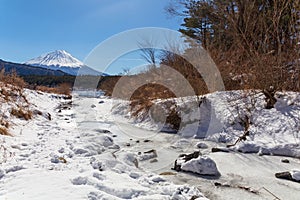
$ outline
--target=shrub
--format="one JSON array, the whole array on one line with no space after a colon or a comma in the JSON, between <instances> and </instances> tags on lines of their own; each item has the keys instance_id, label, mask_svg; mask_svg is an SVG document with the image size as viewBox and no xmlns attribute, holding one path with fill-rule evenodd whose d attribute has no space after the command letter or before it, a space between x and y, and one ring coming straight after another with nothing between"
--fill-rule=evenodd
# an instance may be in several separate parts
<instances>
[{"instance_id":1,"label":"shrub","mask_svg":"<svg viewBox=\"0 0 300 200\"><path fill-rule=\"evenodd\" d=\"M32 119L32 112L29 110L23 110L22 108L18 108L18 109L13 108L11 111L11 114L17 117L17 118L21 118L27 120Z\"/></svg>"},{"instance_id":2,"label":"shrub","mask_svg":"<svg viewBox=\"0 0 300 200\"><path fill-rule=\"evenodd\" d=\"M179 113L178 112L175 108L172 108L167 116L166 120L166 124L170 125L173 130L179 131L181 122L182 120Z\"/></svg>"},{"instance_id":3,"label":"shrub","mask_svg":"<svg viewBox=\"0 0 300 200\"><path fill-rule=\"evenodd\" d=\"M5 128L9 128L9 122L5 121L4 119L0 119L0 126L4 126Z\"/></svg>"},{"instance_id":4,"label":"shrub","mask_svg":"<svg viewBox=\"0 0 300 200\"><path fill-rule=\"evenodd\" d=\"M5 73L5 69L3 69L5 68L1 69L0 74L0 81L6 84L9 84L14 86L18 88L17 89L21 90L26 86L26 82L20 77L19 77L15 71L10 72L12 73L6 74Z\"/></svg>"},{"instance_id":5,"label":"shrub","mask_svg":"<svg viewBox=\"0 0 300 200\"><path fill-rule=\"evenodd\" d=\"M71 95L71 85L68 83L62 83L60 84L56 87L39 86L36 86L35 89L40 91L48 93L52 93L61 94L69 96Z\"/></svg>"},{"instance_id":6,"label":"shrub","mask_svg":"<svg viewBox=\"0 0 300 200\"><path fill-rule=\"evenodd\" d=\"M58 85L55 89L56 89L56 93L61 94L63 94L69 96L71 93L71 85L67 83L62 83Z\"/></svg>"},{"instance_id":7,"label":"shrub","mask_svg":"<svg viewBox=\"0 0 300 200\"><path fill-rule=\"evenodd\" d=\"M6 127L4 127L0 126L0 135L11 136L12 136L8 131Z\"/></svg>"}]
</instances>

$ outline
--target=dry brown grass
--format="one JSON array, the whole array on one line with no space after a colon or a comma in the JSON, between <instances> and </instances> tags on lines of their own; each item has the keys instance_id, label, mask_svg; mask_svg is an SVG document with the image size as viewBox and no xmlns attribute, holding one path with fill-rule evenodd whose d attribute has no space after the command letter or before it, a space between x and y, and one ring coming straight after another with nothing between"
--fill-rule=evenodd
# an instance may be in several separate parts
<instances>
[{"instance_id":1,"label":"dry brown grass","mask_svg":"<svg viewBox=\"0 0 300 200\"><path fill-rule=\"evenodd\" d=\"M49 93L61 94L69 96L71 95L71 85L67 83L62 83L60 84L56 87L39 86L38 86L35 88L36 90L44 92Z\"/></svg>"},{"instance_id":2,"label":"dry brown grass","mask_svg":"<svg viewBox=\"0 0 300 200\"><path fill-rule=\"evenodd\" d=\"M6 127L4 127L0 126L0 135L11 136L12 136L8 131Z\"/></svg>"},{"instance_id":3,"label":"dry brown grass","mask_svg":"<svg viewBox=\"0 0 300 200\"><path fill-rule=\"evenodd\" d=\"M16 87L16 89L22 90L27 84L26 83L21 77L19 77L15 71L10 72L12 73L6 74L5 73L5 69L3 69L5 68L1 69L0 74L0 81L7 85L8 84L12 85Z\"/></svg>"},{"instance_id":4,"label":"dry brown grass","mask_svg":"<svg viewBox=\"0 0 300 200\"><path fill-rule=\"evenodd\" d=\"M8 122L5 120L4 119L0 119L0 126L2 126L6 128L9 128L9 122Z\"/></svg>"},{"instance_id":5,"label":"dry brown grass","mask_svg":"<svg viewBox=\"0 0 300 200\"><path fill-rule=\"evenodd\" d=\"M24 119L27 120L32 119L33 114L32 111L28 110L29 109L25 110L23 109L25 108L20 107L17 109L13 108L11 111L11 113L12 115L17 117L18 118Z\"/></svg>"},{"instance_id":6,"label":"dry brown grass","mask_svg":"<svg viewBox=\"0 0 300 200\"><path fill-rule=\"evenodd\" d=\"M172 98L176 97L174 93L164 86L157 84L146 84L134 91L130 99L131 100L130 104L132 116L137 117L142 120L146 119L146 117L150 117L156 122L165 123L169 125L173 129L177 131L179 130L181 122L181 118L179 114L176 110L176 103L172 101L169 101L165 103L160 103L156 109L156 103L154 103L155 100L160 99ZM160 107L164 107L161 110Z\"/></svg>"},{"instance_id":7,"label":"dry brown grass","mask_svg":"<svg viewBox=\"0 0 300 200\"><path fill-rule=\"evenodd\" d=\"M171 175L176 175L176 173L172 172L163 172L158 175L168 176Z\"/></svg>"},{"instance_id":8,"label":"dry brown grass","mask_svg":"<svg viewBox=\"0 0 300 200\"><path fill-rule=\"evenodd\" d=\"M113 92L113 90L116 84L119 80L122 77L120 76L109 76L105 77L101 77L101 78L98 85L98 89L100 89L105 92L105 93L107 96L111 96Z\"/></svg>"}]
</instances>

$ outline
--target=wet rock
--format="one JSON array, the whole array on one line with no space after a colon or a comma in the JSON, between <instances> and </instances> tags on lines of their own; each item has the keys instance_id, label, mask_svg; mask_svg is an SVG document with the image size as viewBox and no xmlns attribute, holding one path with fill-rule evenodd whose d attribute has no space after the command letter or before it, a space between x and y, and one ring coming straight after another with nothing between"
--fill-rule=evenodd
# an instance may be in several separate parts
<instances>
[{"instance_id":1,"label":"wet rock","mask_svg":"<svg viewBox=\"0 0 300 200\"><path fill-rule=\"evenodd\" d=\"M287 159L282 159L281 162L284 163L289 163L291 162Z\"/></svg>"},{"instance_id":2,"label":"wet rock","mask_svg":"<svg viewBox=\"0 0 300 200\"><path fill-rule=\"evenodd\" d=\"M73 185L83 185L87 184L88 180L87 177L77 177L71 180L71 181Z\"/></svg>"},{"instance_id":3,"label":"wet rock","mask_svg":"<svg viewBox=\"0 0 300 200\"><path fill-rule=\"evenodd\" d=\"M151 150L138 154L139 156L139 161L143 161L152 159L157 157L157 153L156 150L152 149Z\"/></svg>"},{"instance_id":4,"label":"wet rock","mask_svg":"<svg viewBox=\"0 0 300 200\"><path fill-rule=\"evenodd\" d=\"M226 148L213 147L211 151L213 152L211 153L219 152L223 152L227 153L230 151Z\"/></svg>"},{"instance_id":5,"label":"wet rock","mask_svg":"<svg viewBox=\"0 0 300 200\"><path fill-rule=\"evenodd\" d=\"M159 161L157 159L153 159L149 161L151 162L149 163L154 163Z\"/></svg>"},{"instance_id":6,"label":"wet rock","mask_svg":"<svg viewBox=\"0 0 300 200\"><path fill-rule=\"evenodd\" d=\"M201 143L197 143L196 146L200 149L207 149L208 147L208 145L204 143L200 142Z\"/></svg>"},{"instance_id":7,"label":"wet rock","mask_svg":"<svg viewBox=\"0 0 300 200\"><path fill-rule=\"evenodd\" d=\"M96 132L101 133L107 133L105 134L110 133L112 133L108 130L104 129L95 129Z\"/></svg>"},{"instance_id":8,"label":"wet rock","mask_svg":"<svg viewBox=\"0 0 300 200\"><path fill-rule=\"evenodd\" d=\"M275 177L280 179L291 180L292 182L293 179L290 173L291 172L278 172L280 173L276 173L275 176Z\"/></svg>"},{"instance_id":9,"label":"wet rock","mask_svg":"<svg viewBox=\"0 0 300 200\"><path fill-rule=\"evenodd\" d=\"M275 177L281 179L288 180L300 183L300 171L296 171L297 170L293 171L285 172L280 172L275 174Z\"/></svg>"}]
</instances>

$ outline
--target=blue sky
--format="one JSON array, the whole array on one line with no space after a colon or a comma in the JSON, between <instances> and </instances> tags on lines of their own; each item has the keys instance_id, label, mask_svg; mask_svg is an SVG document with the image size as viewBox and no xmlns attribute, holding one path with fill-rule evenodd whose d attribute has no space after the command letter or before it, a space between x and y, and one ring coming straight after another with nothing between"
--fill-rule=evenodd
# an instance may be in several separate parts
<instances>
[{"instance_id":1,"label":"blue sky","mask_svg":"<svg viewBox=\"0 0 300 200\"><path fill-rule=\"evenodd\" d=\"M160 27L178 30L179 26L181 22L179 18L171 18L165 13L164 8L171 0L0 0L0 59L15 62L24 62L30 59L51 51L61 49L68 51L76 58L83 60L93 48L106 39L114 35L129 29L145 27ZM120 68L125 68L130 67L134 62L139 63L137 58L129 58L123 59L123 65L118 69L112 69L108 71L111 73L117 73Z\"/></svg>"}]
</instances>

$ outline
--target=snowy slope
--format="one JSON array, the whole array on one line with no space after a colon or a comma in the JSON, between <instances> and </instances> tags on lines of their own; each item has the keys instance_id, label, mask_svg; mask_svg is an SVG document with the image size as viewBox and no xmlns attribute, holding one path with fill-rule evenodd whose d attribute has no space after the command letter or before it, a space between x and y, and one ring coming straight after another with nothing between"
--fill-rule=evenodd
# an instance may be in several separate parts
<instances>
[{"instance_id":1,"label":"snowy slope","mask_svg":"<svg viewBox=\"0 0 300 200\"><path fill-rule=\"evenodd\" d=\"M85 97L74 94L72 101L63 99L61 96L26 90L25 93L30 104L30 109L42 111L43 115L34 115L33 119L28 121L11 117L6 113L12 124L9 130L15 137L0 136L1 154L7 156L1 157L0 174L0 199L16 200L21 199L29 200L50 199L89 199L93 200L104 199L179 199L207 199L222 200L235 199L275 199L274 195L281 199L297 200L300 196L300 184L274 178L274 174L283 171L290 171L294 177L298 178L300 165L299 159L290 156L262 156L258 153L250 154L243 154L232 148L228 153L222 152L212 153L210 148L215 147L226 148L224 141L233 142L242 131L238 125L232 126L236 113L235 108L232 104L228 107L217 100L235 98L240 92L224 92L207 95L207 102L201 105L202 113L200 117L212 116L223 125L213 129L207 128L209 120L202 120L201 130L209 129L210 133L206 139L186 138L179 135L155 132L151 123L141 123L128 118L128 113L125 109L127 102L107 98L103 96L97 98ZM255 124L251 127L255 136L244 142L271 149L279 145L296 144L298 135L297 128L299 109L298 104L299 93L288 93L281 96L275 108L267 111L259 107L254 113ZM214 160L221 175L220 177L206 177L171 170L175 159L182 153L190 153L196 150L200 150L202 154ZM181 106L192 106L188 103L194 99L190 97L185 99L177 99ZM7 112L13 104L2 103L0 111ZM290 163L282 163L281 159L288 159ZM283 121L296 119L296 123ZM188 119L193 119L196 115L191 114ZM262 123L270 123L270 126L263 126ZM215 104L213 111L208 108ZM284 150L292 150L288 145ZM49 112L51 120L47 118Z\"/></svg>"},{"instance_id":2,"label":"snowy slope","mask_svg":"<svg viewBox=\"0 0 300 200\"><path fill-rule=\"evenodd\" d=\"M77 75L79 71L79 75L101 75L103 74L90 68L82 63L82 62L75 58L69 53L63 50L56 50L56 51L45 54L38 57L30 60L25 63L25 64L54 70L60 70L71 75Z\"/></svg>"},{"instance_id":3,"label":"snowy slope","mask_svg":"<svg viewBox=\"0 0 300 200\"><path fill-rule=\"evenodd\" d=\"M1 155L6 155L1 158L0 173L0 199L16 200L20 199L29 200L52 199L62 200L69 199L79 200L86 199L179 199L190 199L194 196L204 200L203 196L197 188L183 184L177 185L167 181L163 177L145 170L137 165L137 155L126 150L122 141L129 140L122 133L115 130L116 127L110 127L108 103L101 105L104 121L93 121L93 113L86 115L90 108L83 109L87 102L85 98L75 102L73 106L70 100L66 100L61 96L26 90L25 94L30 104L29 109L37 109L44 114L34 115L33 119L28 121L16 118L6 113L12 125L9 130L14 137L0 135L1 145ZM1 105L1 112L9 111L13 104L5 103ZM52 116L50 120L44 116ZM76 106L81 108L76 110ZM91 99L97 101L99 99Z\"/></svg>"},{"instance_id":4,"label":"snowy slope","mask_svg":"<svg viewBox=\"0 0 300 200\"><path fill-rule=\"evenodd\" d=\"M176 102L178 110L182 117L181 129L178 134L187 138L202 138L209 141L217 142L227 144L233 144L244 133L244 129L240 124L240 116L248 115L251 121L249 131L249 135L246 141L241 141L231 149L246 153L256 153L264 155L280 155L300 158L300 94L291 92L277 93L277 102L273 109L264 109L265 100L263 94L254 92L253 97L249 98L244 92L238 91L229 91L227 92L217 92L203 96L203 100L199 108L195 97L189 97L165 100L159 100L154 103L160 106L166 102ZM135 126L149 130L155 130L158 126L148 116L144 121L136 120L130 120ZM123 102L119 103L116 101L114 104L114 109L113 113L122 114L128 118L130 110L127 104Z\"/></svg>"}]
</instances>

